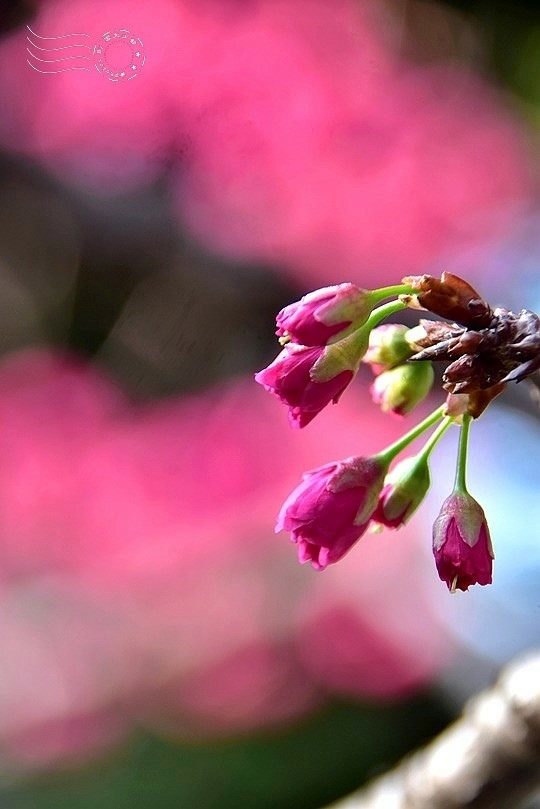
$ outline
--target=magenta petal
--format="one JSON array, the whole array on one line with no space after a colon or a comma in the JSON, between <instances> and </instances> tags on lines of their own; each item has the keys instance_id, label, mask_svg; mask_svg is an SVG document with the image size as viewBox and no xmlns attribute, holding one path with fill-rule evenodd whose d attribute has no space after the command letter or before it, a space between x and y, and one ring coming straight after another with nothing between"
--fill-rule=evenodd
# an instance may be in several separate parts
<instances>
[{"instance_id":1,"label":"magenta petal","mask_svg":"<svg viewBox=\"0 0 540 809\"><path fill-rule=\"evenodd\" d=\"M324 347L306 347L293 344L287 346L278 356L271 365L255 374L255 380L276 396L289 407L289 421L294 428L303 428L312 421L319 412L331 402L336 403L355 375L352 370L343 370L334 377L322 382L314 382L309 374L315 363L321 357Z\"/></svg>"},{"instance_id":2,"label":"magenta petal","mask_svg":"<svg viewBox=\"0 0 540 809\"><path fill-rule=\"evenodd\" d=\"M301 482L286 500L278 516L276 528L291 531L291 537L298 545L299 560L303 563L309 561L315 569L321 570L341 559L364 533L377 503L377 499L383 483L385 470L378 460L356 457L326 465L305 474ZM362 514L362 524L356 519Z\"/></svg>"},{"instance_id":3,"label":"magenta petal","mask_svg":"<svg viewBox=\"0 0 540 809\"><path fill-rule=\"evenodd\" d=\"M310 293L298 301L287 306L280 311L276 319L276 336L286 337L294 343L306 346L325 346L332 337L347 328L361 314L365 320L370 309L371 301L368 294L351 283L344 283L339 285L323 288Z\"/></svg>"}]
</instances>

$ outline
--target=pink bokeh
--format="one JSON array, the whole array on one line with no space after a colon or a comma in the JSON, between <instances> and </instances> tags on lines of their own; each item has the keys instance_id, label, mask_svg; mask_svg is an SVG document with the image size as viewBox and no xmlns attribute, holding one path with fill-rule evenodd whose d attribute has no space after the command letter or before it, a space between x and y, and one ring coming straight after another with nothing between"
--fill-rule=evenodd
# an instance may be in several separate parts
<instances>
[{"instance_id":1,"label":"pink bokeh","mask_svg":"<svg viewBox=\"0 0 540 809\"><path fill-rule=\"evenodd\" d=\"M328 692L346 693L359 698L395 698L429 681L444 662L448 644L427 601L435 577L412 532L364 537L342 565L322 574L300 567L289 541L272 530L279 506L305 469L356 450L371 453L396 436L396 424L383 418L359 390L352 389L339 406L319 415L320 422L300 436L289 428L283 411L250 380L238 380L202 394L136 407L99 371L67 356L32 349L6 359L0 367L0 600L2 604L1 658L10 662L0 685L0 746L21 764L35 766L84 755L117 741L136 720L180 736L196 733L231 733L291 719L320 703Z\"/></svg>"},{"instance_id":2,"label":"pink bokeh","mask_svg":"<svg viewBox=\"0 0 540 809\"><path fill-rule=\"evenodd\" d=\"M0 44L0 67L2 71L0 145L36 158L62 179L110 193L144 185L170 170L171 198L181 226L208 249L231 260L262 261L284 268L312 284L325 284L347 278L361 283L422 271L449 248L472 247L512 226L516 215L537 186L524 130L506 100L484 81L455 62L418 65L399 53L400 27L390 8L367 0L341 0L330 5L322 0L255 0L240 5L222 0L148 0L135 4L122 0L60 0L41 4L30 26L43 37L70 31L88 31L94 41L113 26L127 28L142 38L148 59L136 80L117 85L93 73L75 71L51 76L35 73L25 63L26 29L18 30Z\"/></svg>"},{"instance_id":3,"label":"pink bokeh","mask_svg":"<svg viewBox=\"0 0 540 809\"><path fill-rule=\"evenodd\" d=\"M238 379L202 393L136 407L107 375L70 355L31 349L3 360L0 370L0 750L23 767L44 766L87 756L121 740L136 722L179 737L240 732L297 718L336 693L362 699L396 699L431 681L446 659L450 644L434 613L446 595L425 552L426 528L367 534L341 563L320 574L298 565L294 546L272 531L280 506L305 471L340 458L378 451L402 431L402 425L380 414L358 384L350 385L337 408L329 405L304 432L290 430L284 410L251 380ZM107 195L144 187L167 175L172 210L181 228L205 249L229 260L270 263L309 286L349 280L371 287L431 268L441 254L503 236L537 187L524 131L506 98L458 63L417 64L399 51L401 29L389 6L368 0L254 0L242 4L228 0L54 0L36 3L31 28L44 38L82 30L95 42L110 28L127 28L143 40L147 61L136 80L117 85L94 73L36 74L26 63L27 31L23 26L0 41L0 148L35 160L60 181Z\"/></svg>"}]
</instances>

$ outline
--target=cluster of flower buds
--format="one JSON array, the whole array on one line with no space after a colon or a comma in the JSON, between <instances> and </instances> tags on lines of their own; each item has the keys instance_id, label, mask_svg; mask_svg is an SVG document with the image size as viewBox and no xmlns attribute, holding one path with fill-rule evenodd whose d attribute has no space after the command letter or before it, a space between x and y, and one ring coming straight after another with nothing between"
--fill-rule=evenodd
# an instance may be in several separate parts
<instances>
[{"instance_id":1,"label":"cluster of flower buds","mask_svg":"<svg viewBox=\"0 0 540 809\"><path fill-rule=\"evenodd\" d=\"M517 314L503 309L492 309L467 282L448 272L437 278L428 275L405 277L399 285L366 291L348 283L316 290L278 313L276 334L283 349L272 364L255 375L255 379L288 407L291 426L305 428L328 403L336 403L357 374L361 362L369 364L376 377L371 387L372 399L385 411L401 416L410 413L428 394L434 382L433 361L449 362L442 379L443 388L448 394L444 403L394 443L372 457L355 456L326 464L305 474L280 511L275 531L287 530L298 547L299 559L320 570L341 559L367 530L398 529L408 521L426 496L430 485L429 458L434 447L452 423L461 427L454 490L444 503L433 529L433 550L438 574L452 592L476 584L491 584L493 553L489 531L483 509L467 491L465 474L470 425L510 381L520 381L540 369L540 317L524 309ZM400 324L379 324L391 315L407 307L428 311L445 321L425 319L412 329ZM421 451L390 465L419 436L437 424Z\"/></svg>"}]
</instances>

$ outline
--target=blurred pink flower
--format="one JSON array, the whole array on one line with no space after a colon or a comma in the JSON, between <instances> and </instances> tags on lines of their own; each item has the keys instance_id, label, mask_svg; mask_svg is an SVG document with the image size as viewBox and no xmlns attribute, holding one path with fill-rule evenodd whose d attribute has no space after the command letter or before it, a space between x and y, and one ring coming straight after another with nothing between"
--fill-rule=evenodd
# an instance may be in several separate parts
<instances>
[{"instance_id":1,"label":"blurred pink flower","mask_svg":"<svg viewBox=\"0 0 540 809\"><path fill-rule=\"evenodd\" d=\"M442 609L435 578L428 573L433 562L423 547L425 539L418 530L406 525L397 534L391 531L365 536L354 553L348 556L346 564L333 566L316 580L297 612L295 637L298 654L313 681L328 691L366 699L388 700L404 695L425 684L452 654L452 641L446 633L442 633L433 611Z\"/></svg>"},{"instance_id":2,"label":"blurred pink flower","mask_svg":"<svg viewBox=\"0 0 540 809\"><path fill-rule=\"evenodd\" d=\"M182 91L199 72L209 51L223 29L224 21L189 0L144 0L135 4L126 0L115 0L113 13L108 0L55 0L40 6L35 18L28 24L37 37L24 27L7 37L0 46L0 71L7 77L0 90L0 104L6 112L0 123L0 143L5 147L36 157L62 179L112 192L149 183L162 173L170 159L172 142L185 142L185 128L179 123L183 118ZM146 55L145 63L135 80L114 83L99 75L94 65L93 47L111 27L111 19L142 40ZM74 70L48 75L33 70L25 63L28 47L36 55L51 59L49 52L42 53L27 42L27 34L38 48L45 45L39 37L53 37L81 31L91 37L82 40L91 50L83 51L91 60L85 64L91 70ZM56 65L41 64L30 56L30 62L39 69L57 69ZM178 89L179 98L173 102L172 84ZM196 72L194 59L200 60Z\"/></svg>"},{"instance_id":3,"label":"blurred pink flower","mask_svg":"<svg viewBox=\"0 0 540 809\"><path fill-rule=\"evenodd\" d=\"M135 659L125 641L128 636L129 623L121 602L112 606L109 599L63 577L50 575L44 578L19 576L2 589L0 597L0 653L2 660L2 676L0 684L0 750L22 767L42 766L65 760L77 760L121 740L128 727L122 703L126 701L136 677Z\"/></svg>"},{"instance_id":4,"label":"blurred pink flower","mask_svg":"<svg viewBox=\"0 0 540 809\"><path fill-rule=\"evenodd\" d=\"M114 17L143 39L148 58L138 79L119 85L80 70L47 77L20 63L27 45L23 28L0 43L0 68L4 77L0 94L0 145L38 158L62 178L112 191L150 182L172 164L173 199L181 223L207 247L229 258L262 261L280 265L310 281L340 281L344 276L360 283L420 270L448 248L478 244L510 224L517 204L529 198L532 188L531 161L519 123L485 81L453 65L419 66L398 56L399 24L376 1L268 0L236 5L219 0L143 0L137 4L116 0ZM96 40L111 26L109 0L58 0L40 6L32 28L45 37L62 31L85 30Z\"/></svg>"},{"instance_id":5,"label":"blurred pink flower","mask_svg":"<svg viewBox=\"0 0 540 809\"><path fill-rule=\"evenodd\" d=\"M33 349L5 359L0 366L0 615L0 657L9 663L0 681L0 748L23 766L42 766L82 756L118 740L135 719L179 735L247 730L263 723L281 722L308 710L321 699L321 689L343 689L358 696L398 695L430 679L441 665L447 644L422 596L433 574L418 564L413 535L402 537L392 551L383 537L366 537L356 556L353 588L346 570L336 578L332 569L321 578L298 566L286 545L272 534L274 512L303 470L350 451L352 439L370 453L396 436L396 431L371 404L352 395L349 403L321 415L306 437L291 431L271 399L246 379L201 394L133 407L101 372L69 357ZM339 613L345 606L351 618L341 624L345 633L353 623L355 644L363 652L352 663L350 648L322 631L326 615ZM384 683L379 676L378 645L384 646ZM412 627L423 642L411 644Z\"/></svg>"},{"instance_id":6,"label":"blurred pink flower","mask_svg":"<svg viewBox=\"0 0 540 809\"><path fill-rule=\"evenodd\" d=\"M146 707L147 722L177 736L180 722L186 724L196 733L210 734L246 731L258 724L272 725L286 721L319 705L321 700L318 686L307 678L291 642L260 640L230 650L223 658L215 660L207 667L174 679L153 695L151 704Z\"/></svg>"},{"instance_id":7,"label":"blurred pink flower","mask_svg":"<svg viewBox=\"0 0 540 809\"><path fill-rule=\"evenodd\" d=\"M222 66L227 102L207 109L188 165L182 167L178 187L178 206L182 218L201 240L233 258L255 258L284 263L310 281L337 281L347 276L358 282L377 274L377 280L424 265L451 244L480 240L499 231L506 208L527 197L531 188L524 141L518 126L487 85L455 67L417 67L397 57L382 26L374 3L343 3L324 8L317 2L311 16L322 24L315 32L308 27L305 3L262 3L260 15L244 19L243 38L234 43L233 56Z\"/></svg>"}]
</instances>

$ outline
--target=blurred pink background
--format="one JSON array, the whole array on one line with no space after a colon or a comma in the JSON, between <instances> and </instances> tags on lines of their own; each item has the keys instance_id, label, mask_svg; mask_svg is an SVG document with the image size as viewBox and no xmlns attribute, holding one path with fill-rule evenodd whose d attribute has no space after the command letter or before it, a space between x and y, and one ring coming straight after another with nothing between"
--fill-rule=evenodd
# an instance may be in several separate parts
<instances>
[{"instance_id":1,"label":"blurred pink background","mask_svg":"<svg viewBox=\"0 0 540 809\"><path fill-rule=\"evenodd\" d=\"M204 738L277 725L307 714L335 694L382 702L403 697L432 682L451 660L454 641L442 618L449 606L429 556L430 526L418 516L399 534L366 535L342 563L321 574L298 565L294 546L272 530L279 507L304 470L343 456L376 452L411 424L381 415L369 399L368 374L303 432L291 432L283 408L254 383L251 375L273 357L271 306L250 332L244 321L276 282L271 305L284 305L314 287L350 280L371 287L398 282L404 273L440 272L449 256L471 255L467 277L489 296L489 283L509 284L484 258L492 241L510 239L536 204L537 182L533 137L514 102L475 67L476 34L460 14L431 3L409 4L441 46L438 56L424 53L399 5L351 0L252 0L59 1L34 2L30 26L43 38L84 30L96 41L110 27L126 27L143 40L147 60L137 80L117 86L94 72L36 73L25 64L27 30L22 22L0 40L0 148L46 178L43 193L5 186L0 208L0 284L6 300L0 382L0 749L16 768L44 767L85 757L117 743L138 723L175 738ZM79 356L67 337L77 314L75 303L83 273L99 279L86 295L93 300L92 329L109 294L107 276L128 265L134 274L94 356ZM174 247L152 264L163 237L151 218L151 189L158 187L171 224ZM112 245L109 270L88 272L80 257L101 238ZM150 384L139 398L127 384L142 368L168 384L157 398ZM93 211L94 229L88 237L75 211L82 201ZM186 277L199 289L194 304L178 279ZM138 201L127 217L122 207L131 193Z\"/></svg>"}]
</instances>

